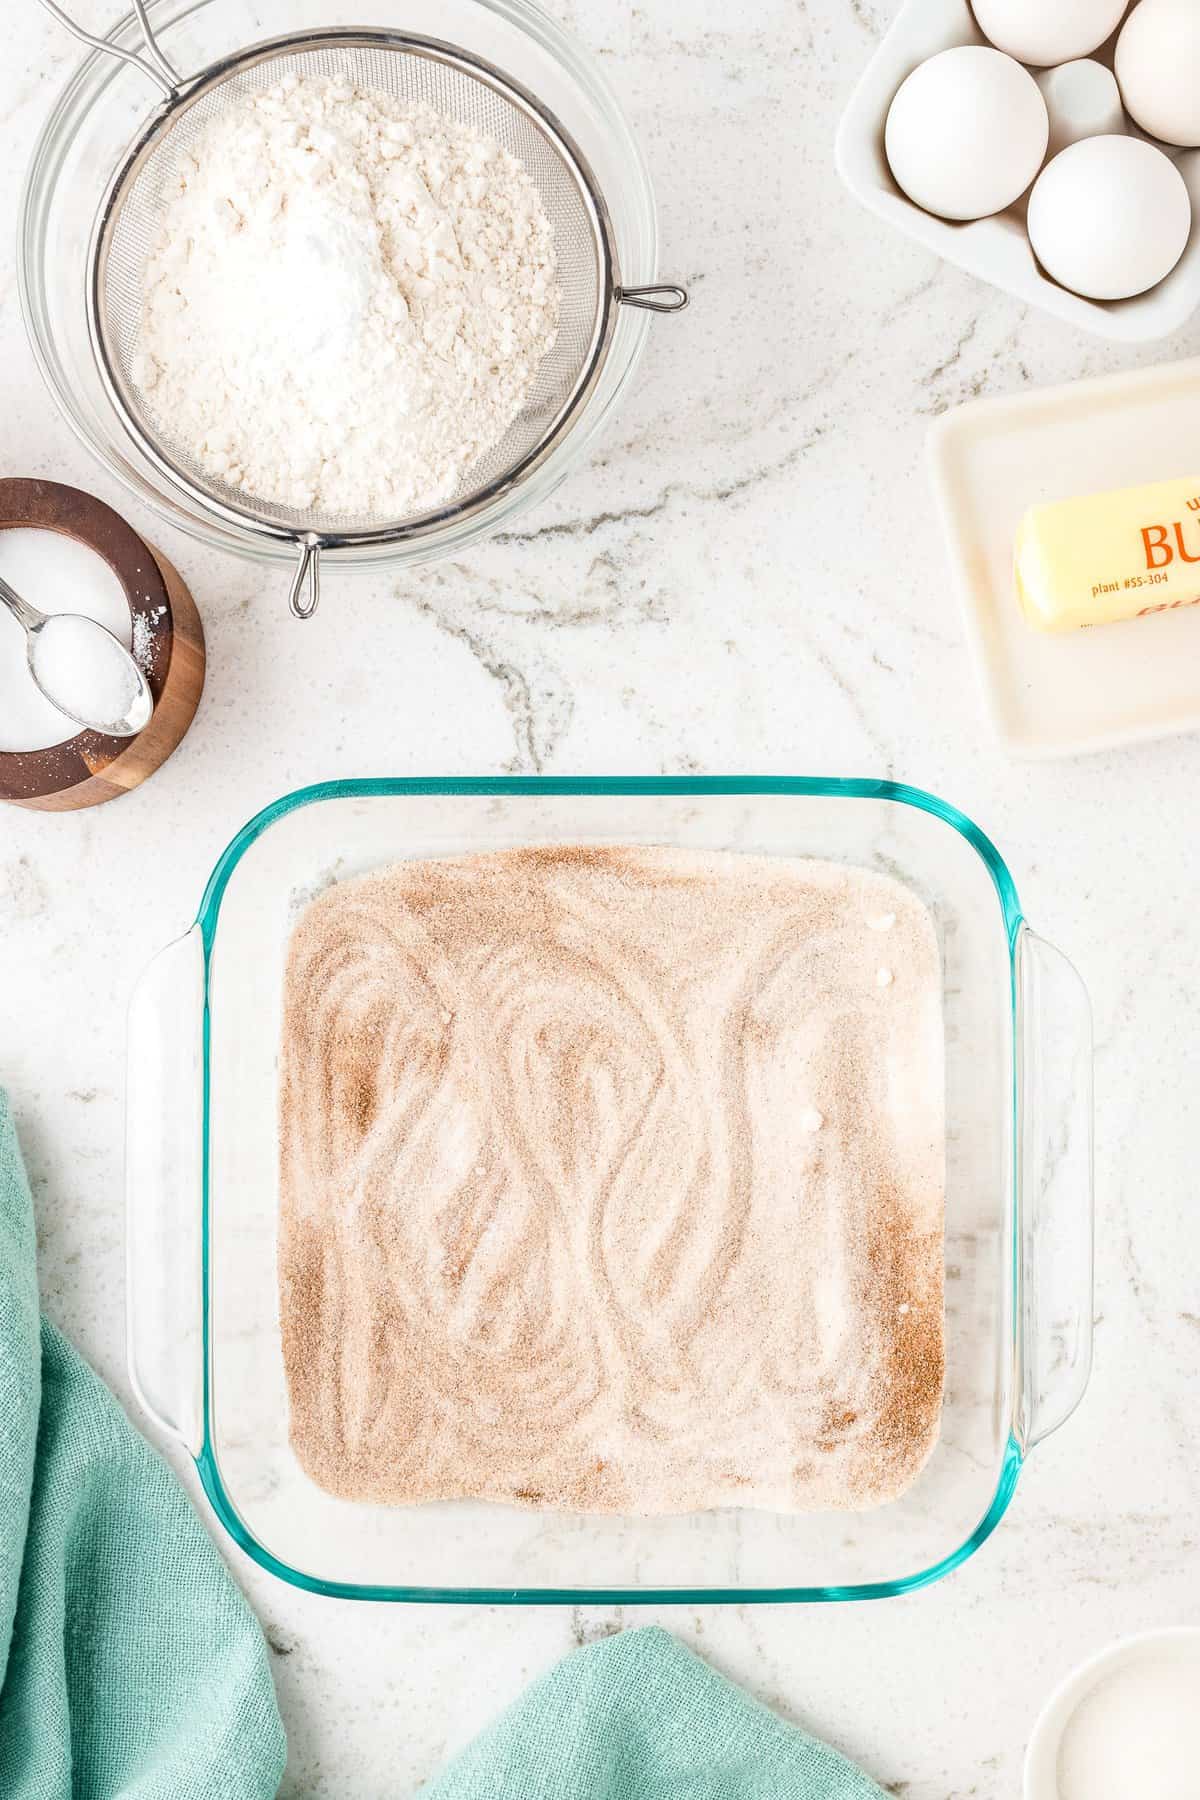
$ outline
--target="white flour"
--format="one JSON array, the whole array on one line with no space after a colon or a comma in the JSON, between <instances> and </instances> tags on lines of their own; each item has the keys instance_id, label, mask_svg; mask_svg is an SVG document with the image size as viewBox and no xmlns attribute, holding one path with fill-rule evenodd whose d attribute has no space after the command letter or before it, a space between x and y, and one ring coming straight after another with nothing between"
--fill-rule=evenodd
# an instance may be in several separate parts
<instances>
[{"instance_id":1,"label":"white flour","mask_svg":"<svg viewBox=\"0 0 1200 1800\"><path fill-rule=\"evenodd\" d=\"M552 229L525 167L491 139L421 105L358 89L342 78L288 77L266 92L242 96L205 128L181 166L178 191L167 198L162 236L148 264L147 299L133 371L159 424L212 475L252 496L295 508L392 518L431 508L451 497L464 470L501 439L528 396L540 362L554 342L559 306Z\"/></svg>"}]
</instances>

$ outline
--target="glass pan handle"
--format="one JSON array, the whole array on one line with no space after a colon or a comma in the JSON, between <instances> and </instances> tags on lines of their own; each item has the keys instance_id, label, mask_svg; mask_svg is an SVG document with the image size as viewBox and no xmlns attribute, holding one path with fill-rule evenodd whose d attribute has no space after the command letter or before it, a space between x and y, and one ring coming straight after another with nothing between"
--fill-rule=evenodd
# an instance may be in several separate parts
<instances>
[{"instance_id":1,"label":"glass pan handle","mask_svg":"<svg viewBox=\"0 0 1200 1800\"><path fill-rule=\"evenodd\" d=\"M126 1292L127 1354L131 1385L141 1405L162 1429L198 1455L203 1431L202 1212L204 951L199 927L158 954L139 978L129 1013L126 1145Z\"/></svg>"},{"instance_id":2,"label":"glass pan handle","mask_svg":"<svg viewBox=\"0 0 1200 1800\"><path fill-rule=\"evenodd\" d=\"M1023 1449L1030 1449L1064 1424L1082 1399L1091 1371L1093 1323L1093 1141L1092 1024L1088 995L1075 969L1060 952L1022 925L1016 955L1018 1010L1017 1087L1017 1200L1020 1241L1019 1291L1021 1360L1019 1435Z\"/></svg>"}]
</instances>

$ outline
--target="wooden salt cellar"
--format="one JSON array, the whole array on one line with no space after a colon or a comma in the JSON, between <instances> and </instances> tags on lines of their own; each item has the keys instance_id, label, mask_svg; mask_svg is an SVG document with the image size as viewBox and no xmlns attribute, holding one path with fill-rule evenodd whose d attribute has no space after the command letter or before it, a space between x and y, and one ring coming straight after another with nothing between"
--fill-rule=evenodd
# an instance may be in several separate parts
<instances>
[{"instance_id":1,"label":"wooden salt cellar","mask_svg":"<svg viewBox=\"0 0 1200 1800\"><path fill-rule=\"evenodd\" d=\"M32 479L0 479L0 530L21 527L61 532L87 546L106 561L120 583L130 608L135 649L155 702L150 724L134 738L117 738L88 729L53 747L32 751L0 752L0 800L39 810L72 810L101 803L137 787L167 759L190 727L203 687L205 670L204 636L196 606L180 575L160 552L151 548L116 512L96 498L69 486ZM36 606L41 597L33 592L25 597Z\"/></svg>"}]
</instances>

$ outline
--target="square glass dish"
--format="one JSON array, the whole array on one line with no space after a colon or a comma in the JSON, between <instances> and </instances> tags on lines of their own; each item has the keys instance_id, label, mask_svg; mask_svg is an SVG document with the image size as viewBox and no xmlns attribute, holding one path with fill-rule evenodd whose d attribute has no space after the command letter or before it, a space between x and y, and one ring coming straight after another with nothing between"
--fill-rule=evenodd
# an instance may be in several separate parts
<instances>
[{"instance_id":1,"label":"square glass dish","mask_svg":"<svg viewBox=\"0 0 1200 1800\"><path fill-rule=\"evenodd\" d=\"M128 1116L129 1350L132 1383L146 1410L189 1448L216 1514L241 1548L281 1578L316 1592L375 1600L606 1603L857 1599L902 1593L948 1573L987 1538L1009 1505L1025 1455L1073 1412L1089 1377L1092 1315L1091 1044L1087 996L1069 963L1025 925L1011 876L994 847L960 812L925 793L886 782L755 778L498 779L342 781L290 793L246 824L215 866L193 929L158 955L141 979L131 1008ZM278 1070L283 976L288 939L298 911L329 884L407 859L557 843L641 844L837 860L900 878L928 904L943 962L946 1061L945 1389L940 1439L923 1473L901 1498L872 1512L785 1514L732 1510L652 1518L555 1514L469 1500L398 1508L338 1500L310 1481L291 1448L277 1300Z\"/></svg>"}]
</instances>

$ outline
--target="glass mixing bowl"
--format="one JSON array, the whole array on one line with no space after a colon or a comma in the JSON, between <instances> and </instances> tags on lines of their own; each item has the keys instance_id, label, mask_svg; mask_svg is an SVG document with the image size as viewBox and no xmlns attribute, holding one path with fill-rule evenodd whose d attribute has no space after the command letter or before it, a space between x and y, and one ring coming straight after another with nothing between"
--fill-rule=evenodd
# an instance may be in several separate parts
<instances>
[{"instance_id":1,"label":"glass mixing bowl","mask_svg":"<svg viewBox=\"0 0 1200 1800\"><path fill-rule=\"evenodd\" d=\"M164 518L212 546L268 562L295 563L297 546L290 540L272 541L206 510L152 463L129 437L103 383L90 338L85 299L89 246L103 194L130 143L160 102L158 91L139 70L95 50L82 61L59 97L35 147L20 210L18 279L22 307L36 361L57 403L81 441L122 482ZM148 10L156 36L174 65L187 76L259 40L341 25L409 31L447 40L494 64L536 95L558 117L590 163L609 209L623 285L648 286L655 280L657 237L654 203L647 170L622 112L589 58L531 0L356 0L347 8L327 0L198 0L182 8L152 0ZM612 346L597 382L562 439L531 475L481 509L410 541L331 548L323 554L331 565L388 567L433 560L490 534L545 497L583 456L634 371L649 327L647 313L619 307ZM108 41L131 52L142 46L132 13L111 31Z\"/></svg>"}]
</instances>

